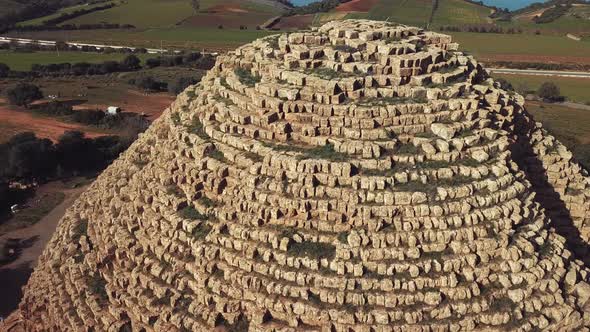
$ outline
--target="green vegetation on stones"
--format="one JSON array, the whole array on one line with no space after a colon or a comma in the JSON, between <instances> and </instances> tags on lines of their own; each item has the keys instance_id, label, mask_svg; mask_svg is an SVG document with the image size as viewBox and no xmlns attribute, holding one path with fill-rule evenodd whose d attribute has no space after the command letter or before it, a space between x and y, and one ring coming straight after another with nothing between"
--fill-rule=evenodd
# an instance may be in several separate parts
<instances>
[{"instance_id":1,"label":"green vegetation on stones","mask_svg":"<svg viewBox=\"0 0 590 332\"><path fill-rule=\"evenodd\" d=\"M198 200L200 204L207 208L212 208L217 206L218 205L216 202L205 196L203 196Z\"/></svg>"},{"instance_id":2,"label":"green vegetation on stones","mask_svg":"<svg viewBox=\"0 0 590 332\"><path fill-rule=\"evenodd\" d=\"M171 184L166 187L166 193L170 195L173 195L177 197L182 197L184 194L180 187L179 187L175 184Z\"/></svg>"},{"instance_id":3,"label":"green vegetation on stones","mask_svg":"<svg viewBox=\"0 0 590 332\"><path fill-rule=\"evenodd\" d=\"M222 151L216 149L211 151L208 154L208 156L221 162L227 162L227 160L224 155Z\"/></svg>"},{"instance_id":4,"label":"green vegetation on stones","mask_svg":"<svg viewBox=\"0 0 590 332\"><path fill-rule=\"evenodd\" d=\"M340 243L345 244L345 245L348 244L348 240L347 239L350 232L346 231L347 232L340 232L337 237Z\"/></svg>"},{"instance_id":5,"label":"green vegetation on stones","mask_svg":"<svg viewBox=\"0 0 590 332\"><path fill-rule=\"evenodd\" d=\"M98 297L101 302L106 302L108 299L108 295L106 291L106 281L97 271L96 274L90 277L87 281L87 285L90 293Z\"/></svg>"},{"instance_id":6,"label":"green vegetation on stones","mask_svg":"<svg viewBox=\"0 0 590 332\"><path fill-rule=\"evenodd\" d=\"M183 218L191 220L207 220L209 216L202 214L198 211L192 206L188 206L179 211L179 215Z\"/></svg>"},{"instance_id":7,"label":"green vegetation on stones","mask_svg":"<svg viewBox=\"0 0 590 332\"><path fill-rule=\"evenodd\" d=\"M397 97L382 97L362 98L359 102L360 105L367 105L371 106L380 105L385 105L408 104L423 104L428 103L428 99L425 97L415 97L417 98L395 96Z\"/></svg>"},{"instance_id":8,"label":"green vegetation on stones","mask_svg":"<svg viewBox=\"0 0 590 332\"><path fill-rule=\"evenodd\" d=\"M72 241L74 242L78 242L82 236L86 236L87 235L88 223L87 219L81 219L74 227L72 237Z\"/></svg>"},{"instance_id":9,"label":"green vegetation on stones","mask_svg":"<svg viewBox=\"0 0 590 332\"><path fill-rule=\"evenodd\" d=\"M311 258L320 259L325 258L329 259L333 259L335 255L335 246L330 244L315 242L308 241L304 241L300 243L294 243L290 244L288 249L288 253L295 256L306 256Z\"/></svg>"},{"instance_id":10,"label":"green vegetation on stones","mask_svg":"<svg viewBox=\"0 0 590 332\"><path fill-rule=\"evenodd\" d=\"M203 239L211 232L212 228L212 227L204 222L203 222L198 225L198 226L194 228L192 232L192 236L197 239Z\"/></svg>"},{"instance_id":11,"label":"green vegetation on stones","mask_svg":"<svg viewBox=\"0 0 590 332\"><path fill-rule=\"evenodd\" d=\"M257 83L261 82L261 77L259 76L255 76L248 70L242 68L238 68L234 70L234 72L238 77L238 78L242 84L252 87Z\"/></svg>"},{"instance_id":12,"label":"green vegetation on stones","mask_svg":"<svg viewBox=\"0 0 590 332\"><path fill-rule=\"evenodd\" d=\"M359 51L358 49L348 45L337 45L333 46L333 50L334 49L341 52L351 53L355 53Z\"/></svg>"},{"instance_id":13,"label":"green vegetation on stones","mask_svg":"<svg viewBox=\"0 0 590 332\"><path fill-rule=\"evenodd\" d=\"M302 151L302 155L298 157L299 160L310 159L323 159L335 162L344 162L349 160L350 158L349 156L343 153L337 152L332 144L327 144L327 145L315 147L310 149L306 149Z\"/></svg>"},{"instance_id":14,"label":"green vegetation on stones","mask_svg":"<svg viewBox=\"0 0 590 332\"><path fill-rule=\"evenodd\" d=\"M191 124L186 127L188 132L191 133L195 134L204 140L208 140L210 139L209 135L205 132L204 127L200 120L199 120L198 116L194 116L191 122Z\"/></svg>"},{"instance_id":15,"label":"green vegetation on stones","mask_svg":"<svg viewBox=\"0 0 590 332\"><path fill-rule=\"evenodd\" d=\"M175 112L173 113L172 113L170 117L171 117L172 120L175 125L179 125L181 122L180 116L179 113Z\"/></svg>"}]
</instances>

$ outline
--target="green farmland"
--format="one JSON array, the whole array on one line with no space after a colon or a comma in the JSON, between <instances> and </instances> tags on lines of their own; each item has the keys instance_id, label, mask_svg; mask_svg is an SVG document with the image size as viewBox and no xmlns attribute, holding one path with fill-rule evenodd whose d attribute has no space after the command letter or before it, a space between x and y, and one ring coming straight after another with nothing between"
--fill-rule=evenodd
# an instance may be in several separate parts
<instances>
[{"instance_id":1,"label":"green farmland","mask_svg":"<svg viewBox=\"0 0 590 332\"><path fill-rule=\"evenodd\" d=\"M432 0L380 0L378 4L375 5L369 13L367 18L378 20L387 20L394 22L419 26L423 27L428 23L432 10Z\"/></svg>"},{"instance_id":2,"label":"green farmland","mask_svg":"<svg viewBox=\"0 0 590 332\"><path fill-rule=\"evenodd\" d=\"M460 43L461 48L480 56L502 54L540 55L551 56L590 57L590 42L584 41L579 42L560 36L533 35L527 34L504 34L482 33L450 32L454 40Z\"/></svg>"},{"instance_id":3,"label":"green farmland","mask_svg":"<svg viewBox=\"0 0 590 332\"><path fill-rule=\"evenodd\" d=\"M163 48L167 49L210 50L223 50L234 49L239 46L270 34L274 34L278 32L251 29L247 30L231 29L176 27L171 28L165 28L141 30L83 30L61 31L40 31L21 33L12 36L21 38L59 40L75 42L92 43L132 47Z\"/></svg>"},{"instance_id":4,"label":"green farmland","mask_svg":"<svg viewBox=\"0 0 590 332\"><path fill-rule=\"evenodd\" d=\"M84 24L107 23L131 24L139 28L147 28L168 26L172 26L186 18L194 13L189 1L185 0L128 0L127 2L110 9L95 12L64 22L64 24Z\"/></svg>"},{"instance_id":5,"label":"green farmland","mask_svg":"<svg viewBox=\"0 0 590 332\"><path fill-rule=\"evenodd\" d=\"M563 96L567 98L567 100L580 103L590 103L590 79L586 78L572 78L564 77L542 76L525 75L503 74L493 74L492 76L496 78L503 78L510 82L517 91L521 93L524 93L537 90L544 82L553 82L559 87Z\"/></svg>"},{"instance_id":6,"label":"green farmland","mask_svg":"<svg viewBox=\"0 0 590 332\"><path fill-rule=\"evenodd\" d=\"M554 135L573 152L575 157L587 167L590 167L590 128L587 123L590 123L590 111L570 108L552 104L532 102L527 102L526 107L527 111L532 114L535 120L542 123L544 128L548 129Z\"/></svg>"},{"instance_id":7,"label":"green farmland","mask_svg":"<svg viewBox=\"0 0 590 332\"><path fill-rule=\"evenodd\" d=\"M98 63L110 60L117 61L124 59L127 55L118 53L109 54L82 52L60 52L58 57L57 52L34 52L30 53L20 52L8 52L2 51L0 54L0 63L6 63L11 69L25 71L31 70L31 66L34 64L70 63L85 62L94 63ZM144 60L155 55L145 54L137 55L140 59Z\"/></svg>"},{"instance_id":8,"label":"green farmland","mask_svg":"<svg viewBox=\"0 0 590 332\"><path fill-rule=\"evenodd\" d=\"M492 11L489 8L461 0L440 0L438 8L435 12L433 19L432 25L436 27L446 25L446 26L450 25L454 26L461 25L473 25L489 23L490 21L488 17Z\"/></svg>"},{"instance_id":9,"label":"green farmland","mask_svg":"<svg viewBox=\"0 0 590 332\"><path fill-rule=\"evenodd\" d=\"M66 14L74 12L78 10L86 9L90 9L95 7L104 6L106 3L100 3L96 5L90 6L85 4L64 8L59 10L54 14L38 18L22 22L17 25L21 26L42 25L45 21L56 18L63 14Z\"/></svg>"}]
</instances>

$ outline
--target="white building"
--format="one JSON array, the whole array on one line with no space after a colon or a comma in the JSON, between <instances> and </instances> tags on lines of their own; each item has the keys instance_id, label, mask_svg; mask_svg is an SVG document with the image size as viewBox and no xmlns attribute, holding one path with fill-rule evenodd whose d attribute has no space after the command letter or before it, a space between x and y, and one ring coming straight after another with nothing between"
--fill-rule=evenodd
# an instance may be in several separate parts
<instances>
[{"instance_id":1,"label":"white building","mask_svg":"<svg viewBox=\"0 0 590 332\"><path fill-rule=\"evenodd\" d=\"M121 108L116 106L109 106L106 111L107 114L112 115L116 115L120 113L121 112Z\"/></svg>"}]
</instances>

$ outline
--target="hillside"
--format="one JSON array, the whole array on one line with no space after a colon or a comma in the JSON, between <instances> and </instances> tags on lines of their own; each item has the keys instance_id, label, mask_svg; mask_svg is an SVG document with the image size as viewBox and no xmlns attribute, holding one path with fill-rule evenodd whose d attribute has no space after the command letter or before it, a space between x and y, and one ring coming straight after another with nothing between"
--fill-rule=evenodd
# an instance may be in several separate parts
<instances>
[{"instance_id":1,"label":"hillside","mask_svg":"<svg viewBox=\"0 0 590 332\"><path fill-rule=\"evenodd\" d=\"M220 25L236 26L243 25L251 27L261 24L268 18L281 14L284 6L276 2L268 0L247 0L243 1L231 0L210 0L202 1L200 9L197 13L191 5L190 0L129 0L111 9L92 13L64 22L64 24L112 23L131 24L139 28L169 27L176 25L202 26L216 27Z\"/></svg>"},{"instance_id":2,"label":"hillside","mask_svg":"<svg viewBox=\"0 0 590 332\"><path fill-rule=\"evenodd\" d=\"M280 25L285 28L301 26L300 22L306 22L315 25L320 25L334 19L361 19L384 20L423 27L427 26L434 27L453 25L454 26L488 24L492 21L488 17L491 13L491 9L487 7L462 0L439 0L435 2L431 0L355 0L343 4L328 13L320 13L313 15L304 15L285 19L289 23Z\"/></svg>"},{"instance_id":3,"label":"hillside","mask_svg":"<svg viewBox=\"0 0 590 332\"><path fill-rule=\"evenodd\" d=\"M550 34L560 34L573 33L585 36L590 35L590 5L575 4L562 15L562 16L548 23L535 23L534 18L540 15L550 7L536 8L533 10L520 13L512 18L511 22L495 22L499 25L505 27L518 27L526 30L533 31L539 30L543 33Z\"/></svg>"},{"instance_id":4,"label":"hillside","mask_svg":"<svg viewBox=\"0 0 590 332\"><path fill-rule=\"evenodd\" d=\"M24 6L20 3L12 0L0 0L0 16L2 16L12 12L19 9L23 7Z\"/></svg>"}]
</instances>

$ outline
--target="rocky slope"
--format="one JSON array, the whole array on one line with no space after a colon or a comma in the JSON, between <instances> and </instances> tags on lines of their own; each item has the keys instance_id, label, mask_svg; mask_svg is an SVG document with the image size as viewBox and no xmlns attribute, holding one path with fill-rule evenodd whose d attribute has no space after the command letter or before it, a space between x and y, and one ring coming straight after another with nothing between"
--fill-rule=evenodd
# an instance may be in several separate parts
<instances>
[{"instance_id":1,"label":"rocky slope","mask_svg":"<svg viewBox=\"0 0 590 332\"><path fill-rule=\"evenodd\" d=\"M590 230L589 176L572 160L572 155L525 112L522 97L501 90L474 59L458 51L448 36L390 23L354 20L331 23L309 32L273 36L253 42L223 56L198 86L188 88L154 125L92 185L65 216L31 278L14 325L28 330L163 331L224 331L338 331L579 330L589 325L590 274L585 261Z\"/></svg>"}]
</instances>

